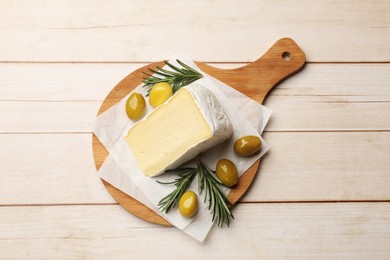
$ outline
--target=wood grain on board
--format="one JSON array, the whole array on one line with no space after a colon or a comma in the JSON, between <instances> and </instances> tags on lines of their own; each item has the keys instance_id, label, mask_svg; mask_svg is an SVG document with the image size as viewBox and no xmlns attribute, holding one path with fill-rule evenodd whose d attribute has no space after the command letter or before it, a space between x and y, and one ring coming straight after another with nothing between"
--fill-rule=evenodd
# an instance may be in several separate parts
<instances>
[{"instance_id":1,"label":"wood grain on board","mask_svg":"<svg viewBox=\"0 0 390 260\"><path fill-rule=\"evenodd\" d=\"M95 101L101 103L116 84L130 72L148 64L135 62L133 63L59 63L54 65L50 63L0 63L0 69L2 73L0 80L1 101L38 101L51 103L60 102L71 102L78 103ZM364 98L372 103L381 98L390 97L390 63L376 64L345 63L341 64L317 63L308 63L302 72L297 74L285 81L272 91L271 96L277 96L292 99L299 97L313 98L317 97L330 98L343 98L344 102L354 101L353 98ZM247 63L218 63L214 62L208 64L221 69L233 69L247 65ZM29 79L26 85L25 76ZM314 110L315 106L307 109ZM91 117L95 116L96 112Z\"/></svg>"},{"instance_id":2,"label":"wood grain on board","mask_svg":"<svg viewBox=\"0 0 390 260\"><path fill-rule=\"evenodd\" d=\"M301 259L388 259L390 254L390 177L390 116L390 1L382 0L323 0L233 1L213 0L185 1L99 0L93 1L3 0L0 4L0 169L0 255L6 259L35 258L88 258L139 259L163 256L176 259L188 254L190 258ZM91 145L91 133L88 123L94 119L102 101L117 82L131 72L152 62L183 54L212 66L228 69L243 66L259 57L259 51L265 50L281 37L290 37L296 40L306 53L308 63L303 71L283 82L267 97L264 104L274 111L264 136L272 148L262 163L259 172L247 193L234 210L235 218L230 229L213 229L204 243L200 244L176 229L152 224L135 217L116 203L97 176Z\"/></svg>"},{"instance_id":3,"label":"wood grain on board","mask_svg":"<svg viewBox=\"0 0 390 260\"><path fill-rule=\"evenodd\" d=\"M265 131L361 131L390 130L390 118L388 114L390 107L390 64L306 64L304 70L285 81L272 91L265 101L265 105L273 110L271 120ZM94 119L101 104L108 92L117 84L118 80L124 78L128 73L146 65L142 63L126 64L61 64L46 64L0 63L0 71L5 73L0 77L0 112L0 133L44 133L63 132L90 133L89 123ZM236 68L239 64L228 64L214 63L213 66L227 69ZM28 85L24 78L28 77Z\"/></svg>"},{"instance_id":4,"label":"wood grain on board","mask_svg":"<svg viewBox=\"0 0 390 260\"><path fill-rule=\"evenodd\" d=\"M342 131L340 132L266 132L263 137L272 145L272 149L262 162L259 172L247 193L239 202L250 203L262 203L306 201L314 202L329 201L371 201L390 200L390 179L387 175L390 171L390 161L386 159L390 153L390 131L380 132L350 132ZM91 146L91 134L59 133L32 134L19 134L0 134L0 156L3 160L0 166L0 189L2 193L0 205L25 205L26 203L36 205L59 204L104 204L115 203L97 176ZM103 155L99 162L103 162Z\"/></svg>"},{"instance_id":5,"label":"wood grain on board","mask_svg":"<svg viewBox=\"0 0 390 260\"><path fill-rule=\"evenodd\" d=\"M203 71L227 84L245 94L260 103L262 103L269 92L282 80L301 69L305 63L305 54L293 40L288 38L284 38L279 40L259 59L243 67L228 70L224 69L215 68L201 62L195 62ZM161 67L165 64L162 62L156 62L141 68L133 72L116 85L106 98L101 107L98 114L103 112L117 103L141 83L144 76L143 72L147 71L147 67L154 68L157 66ZM109 184L105 183L107 189L118 203L138 217L154 223L169 225L169 223L141 203L138 202ZM257 172L260 164L260 159L241 176L237 186L229 193L229 198L232 204L235 204L243 195L247 191ZM97 169L108 155L106 150L96 137L97 136L93 136L93 148Z\"/></svg>"}]
</instances>

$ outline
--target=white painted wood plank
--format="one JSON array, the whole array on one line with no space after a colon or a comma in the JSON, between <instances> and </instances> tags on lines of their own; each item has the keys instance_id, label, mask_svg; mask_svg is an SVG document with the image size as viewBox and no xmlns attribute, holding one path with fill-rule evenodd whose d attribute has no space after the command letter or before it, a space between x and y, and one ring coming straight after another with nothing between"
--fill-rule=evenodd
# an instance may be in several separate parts
<instances>
[{"instance_id":1,"label":"white painted wood plank","mask_svg":"<svg viewBox=\"0 0 390 260\"><path fill-rule=\"evenodd\" d=\"M390 203L333 203L331 204L241 204L233 210L236 217L230 228L219 229L213 228L205 243L200 243L174 228L164 228L136 219L118 206L72 206L40 207L0 207L0 249L4 258L69 258L130 259L151 258L176 259L185 256L190 259L207 258L257 259L261 258L328 259L387 259L390 253Z\"/></svg>"},{"instance_id":2,"label":"white painted wood plank","mask_svg":"<svg viewBox=\"0 0 390 260\"><path fill-rule=\"evenodd\" d=\"M2 74L0 78L0 100L41 101L70 101L97 100L102 101L119 81L137 69L146 65L146 63L0 63L0 70ZM213 63L214 66L221 68L232 68L246 65L243 63L217 63Z\"/></svg>"},{"instance_id":3,"label":"white painted wood plank","mask_svg":"<svg viewBox=\"0 0 390 260\"><path fill-rule=\"evenodd\" d=\"M295 96L270 96L265 105L274 111L270 122L266 129L268 131L299 131L303 130L307 131L338 130L390 130L390 119L389 115L390 107L390 103L387 97L368 97L360 101L355 98L343 97L315 97L309 96L305 97ZM81 101L77 102L67 101L63 102L27 101L0 101L0 133L5 133L16 132L20 133L39 132L91 132L89 124L93 121L101 104L101 101Z\"/></svg>"},{"instance_id":4,"label":"white painted wood plank","mask_svg":"<svg viewBox=\"0 0 390 260\"><path fill-rule=\"evenodd\" d=\"M319 65L309 64L304 69L275 88L264 104L273 110L272 119L267 130L334 130L338 129L353 130L389 130L390 116L390 66L386 64L369 65L365 64L331 64L323 64Z\"/></svg>"},{"instance_id":5,"label":"white painted wood plank","mask_svg":"<svg viewBox=\"0 0 390 260\"><path fill-rule=\"evenodd\" d=\"M66 101L62 102L30 101L20 102L22 101L0 101L0 132L4 133L15 132L19 132L23 133L30 132L91 132L89 125L95 118L101 103L100 101L90 101L72 102Z\"/></svg>"},{"instance_id":6,"label":"white painted wood plank","mask_svg":"<svg viewBox=\"0 0 390 260\"><path fill-rule=\"evenodd\" d=\"M119 81L138 68L147 65L142 63L132 64L83 64L67 63L63 64L43 63L0 63L0 70L2 75L0 78L0 100L51 101L69 101L96 100L103 101L110 91Z\"/></svg>"},{"instance_id":7,"label":"white painted wood plank","mask_svg":"<svg viewBox=\"0 0 390 260\"><path fill-rule=\"evenodd\" d=\"M390 169L390 162L388 158L390 151L390 132L345 133L341 132L331 133L267 133L265 137L272 147L271 151L263 161L260 170L251 188L244 198L244 202L271 201L293 201L390 200L390 180L388 176ZM91 146L91 136L87 134L2 134L0 138L0 156L3 160L0 166L0 185L1 195L0 204L40 204L73 203L109 203L114 202L108 194L96 175Z\"/></svg>"},{"instance_id":8,"label":"white painted wood plank","mask_svg":"<svg viewBox=\"0 0 390 260\"><path fill-rule=\"evenodd\" d=\"M301 46L306 53L309 61L390 61L390 49L388 43L390 39L390 3L386 1L311 1L307 0L293 1L274 1L266 3L249 0L237 2L215 1L179 1L175 0L161 1L108 1L81 2L76 0L68 1L51 1L45 0L25 1L2 1L0 8L0 61L151 61L164 59L175 53L186 53L198 60L211 61L251 61L256 59L278 39L286 36L294 38Z\"/></svg>"},{"instance_id":9,"label":"white painted wood plank","mask_svg":"<svg viewBox=\"0 0 390 260\"><path fill-rule=\"evenodd\" d=\"M52 135L44 134L32 134L22 135L4 134L0 136L0 157L3 161L0 165L0 186L1 193L0 204L26 204L69 203L111 203L115 202L108 193L99 179L96 174L96 170L93 160L91 136L87 134L78 134L66 135L56 134Z\"/></svg>"},{"instance_id":10,"label":"white painted wood plank","mask_svg":"<svg viewBox=\"0 0 390 260\"><path fill-rule=\"evenodd\" d=\"M390 118L388 112L390 108L390 65L386 64L366 65L341 64L337 65L321 64L308 64L304 70L277 86L265 102L274 112L270 123L267 129L271 131L296 130L390 130ZM101 102L112 88L124 77L144 64L0 64L0 69L5 72L4 77L0 77L0 132L89 132L88 123L94 119ZM232 67L239 64L217 64L215 66Z\"/></svg>"},{"instance_id":11,"label":"white painted wood plank","mask_svg":"<svg viewBox=\"0 0 390 260\"><path fill-rule=\"evenodd\" d=\"M311 96L269 96L265 103L273 112L270 123L267 127L267 131L319 131L350 130L390 130L390 96L367 97L337 96L325 96L321 97Z\"/></svg>"},{"instance_id":12,"label":"white painted wood plank","mask_svg":"<svg viewBox=\"0 0 390 260\"><path fill-rule=\"evenodd\" d=\"M246 201L315 201L338 200L390 200L390 180L389 176L390 170L390 132L321 132L315 133L311 132L289 133L267 133L263 136L271 145L271 149L268 155L264 160L253 186L245 196Z\"/></svg>"},{"instance_id":13,"label":"white painted wood plank","mask_svg":"<svg viewBox=\"0 0 390 260\"><path fill-rule=\"evenodd\" d=\"M103 100L110 90L123 78L135 70L147 64L145 63L98 63L94 64L76 63L0 63L0 70L3 74L0 78L0 94L1 100L35 100L62 101ZM390 64L307 64L303 70L284 81L273 90L272 95L283 96L326 96L340 97L350 96L363 98L367 97L377 98L390 96ZM244 66L244 63L213 63L210 65L221 68L232 68Z\"/></svg>"},{"instance_id":14,"label":"white painted wood plank","mask_svg":"<svg viewBox=\"0 0 390 260\"><path fill-rule=\"evenodd\" d=\"M363 98L368 97L378 98L378 96L383 97L390 97L390 64L362 64L308 64L300 71L296 74L290 77L279 85L273 90L272 95L285 96L314 96L355 97L359 97Z\"/></svg>"}]
</instances>

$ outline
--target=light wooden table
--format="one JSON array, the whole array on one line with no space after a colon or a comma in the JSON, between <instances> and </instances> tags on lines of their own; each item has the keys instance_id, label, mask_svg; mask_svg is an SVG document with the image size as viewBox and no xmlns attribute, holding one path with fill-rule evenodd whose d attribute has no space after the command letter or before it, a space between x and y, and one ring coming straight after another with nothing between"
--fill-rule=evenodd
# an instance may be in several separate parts
<instances>
[{"instance_id":1,"label":"light wooden table","mask_svg":"<svg viewBox=\"0 0 390 260\"><path fill-rule=\"evenodd\" d=\"M194 258L232 259L287 258L390 259L390 1L152 1L42 1L13 1L1 0L0 7L0 258L96 258L109 259L114 258L135 259L162 256L181 260L184 254ZM173 54L188 54L194 59L225 68L237 67L256 59L281 37L292 37L306 53L308 62L303 71L279 85L264 103L274 111L271 122L263 136L272 146L251 189L234 211L236 218L230 228L214 228L204 243L199 243L176 229L157 226L136 218L116 204L97 177L92 155L91 134L88 124L94 118L102 101L113 86L126 75L146 63L168 58Z\"/></svg>"}]
</instances>

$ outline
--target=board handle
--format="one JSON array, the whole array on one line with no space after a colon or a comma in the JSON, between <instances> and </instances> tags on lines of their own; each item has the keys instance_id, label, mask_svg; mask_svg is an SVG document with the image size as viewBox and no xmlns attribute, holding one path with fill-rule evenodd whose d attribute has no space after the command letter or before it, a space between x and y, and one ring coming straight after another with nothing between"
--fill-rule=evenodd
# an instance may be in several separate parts
<instances>
[{"instance_id":1,"label":"board handle","mask_svg":"<svg viewBox=\"0 0 390 260\"><path fill-rule=\"evenodd\" d=\"M245 94L263 104L264 100L273 87L286 78L303 68L306 60L305 54L297 44L291 38L282 38L277 41L265 54L255 61L245 66L229 70L228 74L226 69L222 69L216 68L201 62L196 64L204 71L208 71L210 75L212 75L223 82L230 82L227 84L238 90L243 88L242 83L245 76Z\"/></svg>"}]
</instances>

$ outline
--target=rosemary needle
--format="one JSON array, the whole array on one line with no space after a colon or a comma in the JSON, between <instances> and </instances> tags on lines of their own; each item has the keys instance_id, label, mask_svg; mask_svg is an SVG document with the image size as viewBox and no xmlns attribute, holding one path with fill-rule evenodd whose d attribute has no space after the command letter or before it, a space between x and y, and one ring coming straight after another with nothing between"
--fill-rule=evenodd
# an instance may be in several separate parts
<instances>
[{"instance_id":1,"label":"rosemary needle","mask_svg":"<svg viewBox=\"0 0 390 260\"><path fill-rule=\"evenodd\" d=\"M191 184L196 174L198 174L198 193L200 194L205 190L204 203L208 200L208 210L210 210L212 214L212 222L216 221L218 226L222 227L225 223L228 227L230 223L230 219L234 217L229 208L231 205L230 201L221 187L221 183L215 174L215 172L210 169L202 162L198 160L197 167L178 168L170 172L178 172L178 178L171 182L163 182L157 181L158 183L165 184L173 184L177 187L173 191L163 198L158 204L159 209L166 213L168 213L170 209L176 206L181 196Z\"/></svg>"},{"instance_id":2,"label":"rosemary needle","mask_svg":"<svg viewBox=\"0 0 390 260\"><path fill-rule=\"evenodd\" d=\"M177 92L180 88L185 86L203 77L203 75L181 61L177 59L177 62L181 67L176 66L165 60L164 62L171 70L164 69L160 67L156 66L156 69L149 68L149 72L143 72L147 77L143 78L144 87L148 87L161 82L168 82L172 87L173 93ZM149 88L148 92L151 90Z\"/></svg>"},{"instance_id":3,"label":"rosemary needle","mask_svg":"<svg viewBox=\"0 0 390 260\"><path fill-rule=\"evenodd\" d=\"M211 210L213 216L212 221L217 221L218 226L222 227L225 223L228 227L230 223L230 218L235 219L228 206L232 206L228 198L223 190L220 185L222 184L218 178L216 177L215 172L210 169L202 162L198 161L197 165L198 169L199 193L202 193L203 189L206 191L204 203L208 197L209 204L208 209Z\"/></svg>"},{"instance_id":4,"label":"rosemary needle","mask_svg":"<svg viewBox=\"0 0 390 260\"><path fill-rule=\"evenodd\" d=\"M179 168L170 171L172 171L179 172L178 177L174 181L170 182L165 182L157 181L158 183L163 184L174 184L177 188L174 190L162 199L160 201L158 204L159 209L163 212L168 213L170 209L176 206L180 198L192 182L197 172L198 171L194 168Z\"/></svg>"}]
</instances>

